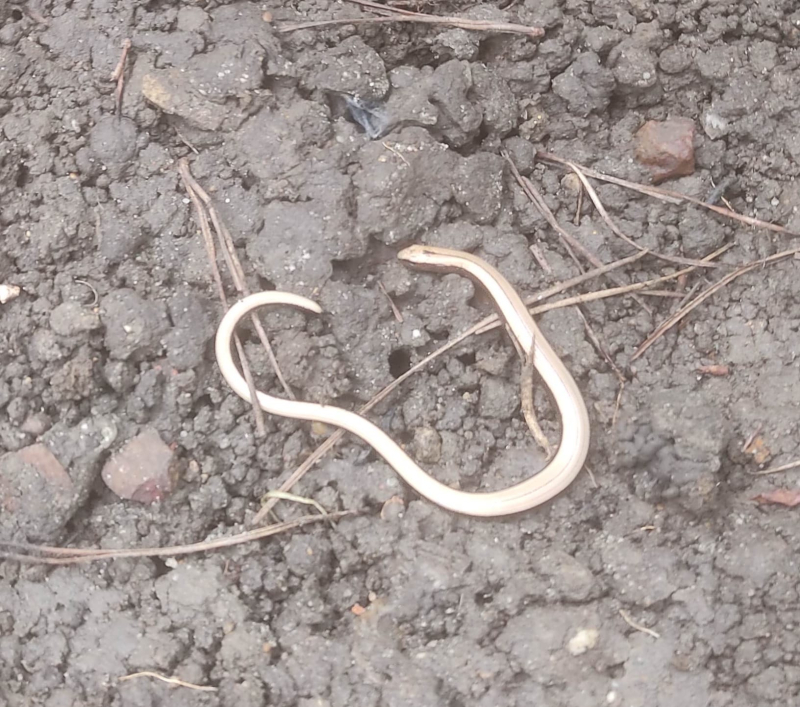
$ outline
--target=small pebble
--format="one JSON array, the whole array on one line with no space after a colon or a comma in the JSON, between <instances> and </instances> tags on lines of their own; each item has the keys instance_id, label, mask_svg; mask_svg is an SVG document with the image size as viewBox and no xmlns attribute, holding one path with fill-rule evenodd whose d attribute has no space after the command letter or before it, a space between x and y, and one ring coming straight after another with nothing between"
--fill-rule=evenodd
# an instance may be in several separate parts
<instances>
[{"instance_id":1,"label":"small pebble","mask_svg":"<svg viewBox=\"0 0 800 707\"><path fill-rule=\"evenodd\" d=\"M421 463L436 463L440 460L442 451L442 441L441 437L437 431L430 427L419 427L414 430L413 448L416 456Z\"/></svg>"},{"instance_id":2,"label":"small pebble","mask_svg":"<svg viewBox=\"0 0 800 707\"><path fill-rule=\"evenodd\" d=\"M70 336L100 328L101 324L99 313L77 302L64 302L56 307L50 315L50 326L55 333L64 336Z\"/></svg>"},{"instance_id":3,"label":"small pebble","mask_svg":"<svg viewBox=\"0 0 800 707\"><path fill-rule=\"evenodd\" d=\"M20 287L15 285L0 284L0 304L4 304L18 297L21 291Z\"/></svg>"},{"instance_id":4,"label":"small pebble","mask_svg":"<svg viewBox=\"0 0 800 707\"><path fill-rule=\"evenodd\" d=\"M42 412L29 415L24 421L20 427L21 431L38 437L48 430L52 424L50 417L46 414Z\"/></svg>"},{"instance_id":5,"label":"small pebble","mask_svg":"<svg viewBox=\"0 0 800 707\"><path fill-rule=\"evenodd\" d=\"M177 482L174 452L162 440L156 431L148 428L129 441L107 461L102 472L103 480L110 489L121 498L147 503L159 501L173 491Z\"/></svg>"},{"instance_id":6,"label":"small pebble","mask_svg":"<svg viewBox=\"0 0 800 707\"><path fill-rule=\"evenodd\" d=\"M585 653L596 646L599 638L599 632L595 629L580 629L570 640L567 647L569 653L573 656L581 655Z\"/></svg>"},{"instance_id":7,"label":"small pebble","mask_svg":"<svg viewBox=\"0 0 800 707\"><path fill-rule=\"evenodd\" d=\"M683 118L675 118L664 121L649 121L642 126L636 134L636 156L639 161L650 168L653 183L658 183L668 179L692 174L695 168L694 145L695 126L691 119Z\"/></svg>"}]
</instances>

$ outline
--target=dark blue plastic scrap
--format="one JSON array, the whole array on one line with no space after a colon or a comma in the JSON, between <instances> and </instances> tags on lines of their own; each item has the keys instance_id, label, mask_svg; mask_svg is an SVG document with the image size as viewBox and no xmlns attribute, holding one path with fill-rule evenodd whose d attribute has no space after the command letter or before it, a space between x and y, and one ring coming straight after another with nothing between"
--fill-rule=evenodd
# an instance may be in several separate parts
<instances>
[{"instance_id":1,"label":"dark blue plastic scrap","mask_svg":"<svg viewBox=\"0 0 800 707\"><path fill-rule=\"evenodd\" d=\"M367 135L372 139L376 139L382 136L388 125L388 119L383 107L374 102L365 100L348 94L342 94L346 103L350 114L354 121L361 125Z\"/></svg>"}]
</instances>

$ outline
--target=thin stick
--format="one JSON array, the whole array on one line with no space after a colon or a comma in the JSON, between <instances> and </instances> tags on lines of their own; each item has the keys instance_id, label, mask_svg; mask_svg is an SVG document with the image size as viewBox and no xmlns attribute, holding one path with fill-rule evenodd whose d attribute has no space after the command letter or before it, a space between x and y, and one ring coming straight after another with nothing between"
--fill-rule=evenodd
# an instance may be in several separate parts
<instances>
[{"instance_id":1,"label":"thin stick","mask_svg":"<svg viewBox=\"0 0 800 707\"><path fill-rule=\"evenodd\" d=\"M329 516L328 512L320 503L313 499L286 492L276 491L268 491L262 498L262 503L270 498L274 498L312 506L323 516Z\"/></svg>"},{"instance_id":2,"label":"thin stick","mask_svg":"<svg viewBox=\"0 0 800 707\"><path fill-rule=\"evenodd\" d=\"M689 302L694 296L697 291L702 287L703 283L702 281L698 281L692 286L686 294L681 297L681 300L676 307L676 311L679 310Z\"/></svg>"},{"instance_id":3,"label":"thin stick","mask_svg":"<svg viewBox=\"0 0 800 707\"><path fill-rule=\"evenodd\" d=\"M639 290L640 294L646 296L651 296L664 298L677 299L683 299L683 294L674 291L664 290Z\"/></svg>"},{"instance_id":4,"label":"thin stick","mask_svg":"<svg viewBox=\"0 0 800 707\"><path fill-rule=\"evenodd\" d=\"M675 204L687 202L724 216L751 226L762 228L786 235L796 236L800 235L781 226L743 215L731 210L711 204L682 193L647 185L640 184L602 173L574 162L584 174L593 178L611 183ZM536 157L546 162L569 166L569 161L547 152L538 152Z\"/></svg>"},{"instance_id":5,"label":"thin stick","mask_svg":"<svg viewBox=\"0 0 800 707\"><path fill-rule=\"evenodd\" d=\"M600 267L585 272L556 284L529 297L525 301L526 305L531 305L589 281L605 275L615 270L637 262L647 255L649 251L643 251Z\"/></svg>"},{"instance_id":6,"label":"thin stick","mask_svg":"<svg viewBox=\"0 0 800 707\"><path fill-rule=\"evenodd\" d=\"M184 169L184 161L180 162L179 171L185 188L195 208L199 223L218 296L224 308L228 309L228 302L220 272L217 265L216 250L207 215L205 208L193 186L194 181L188 171L188 167ZM234 340L243 374L247 383L252 401L251 405L255 419L256 433L260 438L266 435L266 428L263 410L257 404L257 392L254 379L239 336L235 333Z\"/></svg>"},{"instance_id":7,"label":"thin stick","mask_svg":"<svg viewBox=\"0 0 800 707\"><path fill-rule=\"evenodd\" d=\"M624 384L625 378L608 351L606 346L602 343L600 338L591 325L586 314L579 305L577 311L583 322L587 334L597 350L606 361L613 371L620 384Z\"/></svg>"},{"instance_id":8,"label":"thin stick","mask_svg":"<svg viewBox=\"0 0 800 707\"><path fill-rule=\"evenodd\" d=\"M728 274L719 281L712 285L697 297L665 320L639 347L631 358L631 363L638 358L667 331L680 321L689 313L703 302L735 279L755 269L793 255L800 252L800 248L795 248L740 267L736 270Z\"/></svg>"},{"instance_id":9,"label":"thin stick","mask_svg":"<svg viewBox=\"0 0 800 707\"><path fill-rule=\"evenodd\" d=\"M579 179L601 217L615 235L637 250L645 249L624 233L619 228L608 213L594 188L576 164L572 162L566 162ZM671 263L683 265L693 265L706 268L717 268L720 264L676 256L672 256L654 251L650 251L654 257Z\"/></svg>"},{"instance_id":10,"label":"thin stick","mask_svg":"<svg viewBox=\"0 0 800 707\"><path fill-rule=\"evenodd\" d=\"M381 281L378 281L378 286L382 294L385 296L392 311L393 315L398 323L404 323L404 318L402 314L395 304L392 298Z\"/></svg>"},{"instance_id":11,"label":"thin stick","mask_svg":"<svg viewBox=\"0 0 800 707\"><path fill-rule=\"evenodd\" d=\"M641 625L636 622L622 609L620 609L619 614L630 627L636 630L651 636L656 639L660 639L660 634L654 630Z\"/></svg>"},{"instance_id":12,"label":"thin stick","mask_svg":"<svg viewBox=\"0 0 800 707\"><path fill-rule=\"evenodd\" d=\"M122 41L122 50L120 58L110 78L111 81L117 81L124 72L127 55L132 45L131 39L127 38Z\"/></svg>"},{"instance_id":13,"label":"thin stick","mask_svg":"<svg viewBox=\"0 0 800 707\"><path fill-rule=\"evenodd\" d=\"M748 453L748 449L755 440L761 431L764 423L759 423L754 430L749 436L743 445L741 451L744 453Z\"/></svg>"},{"instance_id":14,"label":"thin stick","mask_svg":"<svg viewBox=\"0 0 800 707\"><path fill-rule=\"evenodd\" d=\"M619 411L621 406L621 402L625 387L625 382L623 381L620 386L616 399L610 427L613 430L616 424L618 417Z\"/></svg>"},{"instance_id":15,"label":"thin stick","mask_svg":"<svg viewBox=\"0 0 800 707\"><path fill-rule=\"evenodd\" d=\"M501 154L509 165L513 175L528 197L542 214L551 226L561 237L564 243L568 248L579 252L584 258L596 268L602 267L603 263L560 225L540 193L529 179L521 175L517 167L506 150L501 150ZM652 314L652 310L639 295L633 295L636 300L648 314ZM618 284L622 283L616 276L608 276Z\"/></svg>"},{"instance_id":16,"label":"thin stick","mask_svg":"<svg viewBox=\"0 0 800 707\"><path fill-rule=\"evenodd\" d=\"M502 22L495 22L450 16L439 16L416 12L388 6L366 0L346 0L352 3L383 14L385 16L374 18L336 19L317 22L312 22L285 24L279 27L277 31L282 32L289 32L337 24L354 24L368 22L408 22L449 26L471 31L523 34L531 38L538 38L543 36L545 31L541 28Z\"/></svg>"},{"instance_id":17,"label":"thin stick","mask_svg":"<svg viewBox=\"0 0 800 707\"><path fill-rule=\"evenodd\" d=\"M528 247L537 263L542 270L549 275L552 274L552 269L543 254L540 248L535 244L533 244Z\"/></svg>"},{"instance_id":18,"label":"thin stick","mask_svg":"<svg viewBox=\"0 0 800 707\"><path fill-rule=\"evenodd\" d=\"M554 453L552 446L543 431L539 423L535 412L533 391L534 384L535 359L533 350L523 354L520 379L521 391L521 409L527 425L534 439L546 454L546 461L550 461Z\"/></svg>"},{"instance_id":19,"label":"thin stick","mask_svg":"<svg viewBox=\"0 0 800 707\"><path fill-rule=\"evenodd\" d=\"M91 292L93 296L93 301L85 306L90 308L96 306L99 302L99 295L95 287L89 282L85 280L77 278L73 278L73 282L83 285L88 288Z\"/></svg>"},{"instance_id":20,"label":"thin stick","mask_svg":"<svg viewBox=\"0 0 800 707\"><path fill-rule=\"evenodd\" d=\"M577 227L579 227L581 223L581 216L583 205L583 195L584 191L582 187L583 186L579 186L575 216L574 215L573 224Z\"/></svg>"},{"instance_id":21,"label":"thin stick","mask_svg":"<svg viewBox=\"0 0 800 707\"><path fill-rule=\"evenodd\" d=\"M652 285L676 279L680 276L697 268L693 266L680 271L646 281L621 286L578 295L534 307L529 307L529 312L533 315L541 314L552 310L591 302L604 299L626 295L651 287ZM498 327L499 323L495 321L484 326L478 333L484 333ZM526 305L530 305L533 298L524 299Z\"/></svg>"},{"instance_id":22,"label":"thin stick","mask_svg":"<svg viewBox=\"0 0 800 707\"><path fill-rule=\"evenodd\" d=\"M80 563L111 559L141 557L171 557L197 553L239 545L279 534L312 523L337 519L353 514L352 510L320 515L311 515L247 531L234 535L191 544L156 548L132 548L112 550L106 550L86 548L66 548L0 541L0 547L8 547L28 553L38 552L45 556L5 552L0 552L0 558L24 563L58 565Z\"/></svg>"},{"instance_id":23,"label":"thin stick","mask_svg":"<svg viewBox=\"0 0 800 707\"><path fill-rule=\"evenodd\" d=\"M800 468L800 459L780 466L753 472L748 472L750 475L759 476L785 472L796 468Z\"/></svg>"},{"instance_id":24,"label":"thin stick","mask_svg":"<svg viewBox=\"0 0 800 707\"><path fill-rule=\"evenodd\" d=\"M151 677L172 685L189 688L197 691L212 692L216 692L219 688L211 686L202 686L181 680L175 677L167 677L155 672L149 671L143 671L123 676L117 679L121 682L141 677Z\"/></svg>"},{"instance_id":25,"label":"thin stick","mask_svg":"<svg viewBox=\"0 0 800 707\"><path fill-rule=\"evenodd\" d=\"M112 73L110 80L116 82L115 95L115 112L119 117L121 110L122 99L124 88L124 70L128 54L132 44L130 38L123 39L121 56L117 65Z\"/></svg>"},{"instance_id":26,"label":"thin stick","mask_svg":"<svg viewBox=\"0 0 800 707\"><path fill-rule=\"evenodd\" d=\"M227 228L222 222L214 208L212 199L193 177L188 166L188 162L184 157L179 164L179 170L186 183L190 184L199 197L204 202L221 242L223 257L230 271L235 287L241 296L248 296L250 292L243 269L236 253L232 238ZM252 313L249 317L266 352L276 375L287 396L294 401L296 397L284 377L281 370L268 337L259 317L256 313Z\"/></svg>"}]
</instances>

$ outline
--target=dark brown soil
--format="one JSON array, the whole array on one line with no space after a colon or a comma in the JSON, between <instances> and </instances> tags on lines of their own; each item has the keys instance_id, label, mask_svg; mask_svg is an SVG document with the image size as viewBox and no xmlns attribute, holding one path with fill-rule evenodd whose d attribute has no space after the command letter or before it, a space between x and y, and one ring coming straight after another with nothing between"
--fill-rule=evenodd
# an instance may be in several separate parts
<instances>
[{"instance_id":1,"label":"dark brown soil","mask_svg":"<svg viewBox=\"0 0 800 707\"><path fill-rule=\"evenodd\" d=\"M497 266L525 296L578 273L557 235L523 195L499 153L503 146L542 192L561 223L606 263L632 253L585 200L577 227L575 180L533 158L542 149L621 177L646 182L650 172L635 160L635 133L647 121L674 117L694 120L696 171L666 186L705 200L725 180L724 196L738 212L800 231L800 16L795 0L527 0L496 5L414 3L422 11L542 26L543 39L413 24L359 24L279 34L281 23L370 15L353 5L314 0L288 4L111 0L0 2L0 283L20 285L23 293L0 310L0 476L23 489L22 502L0 519L4 538L86 547L165 546L232 534L249 525L264 492L275 488L322 440L308 424L267 416L267 437L256 438L252 413L219 376L211 344L221 313L195 215L176 168L184 156L228 224L253 289L274 287L316 298L326 313L313 319L284 311L264 317L288 383L304 398L357 408L419 359L489 311L469 281L410 272L394 258L400 247L419 241L473 251ZM309 473L293 492L358 515L229 550L169 560L143 559L49 568L0 561L0 705L27 706L514 707L740 707L796 704L800 682L797 510L755 506L752 497L775 486L795 486L797 474L753 478L758 462L741 448L757 429L769 464L800 458L800 280L797 259L746 274L710 299L630 366L631 354L681 299L646 297L652 316L629 296L586 305L583 314L627 380L616 411L619 381L574 309L555 310L538 320L587 397L594 432L588 468L560 498L517 517L492 522L452 516L409 491L386 464L350 438ZM530 474L540 456L519 411L519 366L510 341L497 332L470 340L414 377L371 416L443 480L469 488L499 488ZM650 250L697 259L730 242L723 264L745 263L793 246L790 238L599 183L596 191L621 228ZM154 428L182 462L176 490L152 506L117 498L101 481L102 465L132 437ZM70 498L58 498L55 485L21 482L26 468L13 453L39 442L47 446L71 476ZM370 101L387 132L372 140L348 111L342 92ZM115 115L113 72L125 37L131 40L121 115ZM282 394L254 337L246 345L261 387ZM648 256L620 274L631 282L673 271L669 264ZM118 679L145 670L218 689L206 693L145 677ZM681 296L721 277L707 270L669 287ZM547 432L558 432L545 394L535 396ZM307 511L284 500L275 511L286 519ZM727 377L697 373L710 363L729 366ZM398 324L380 283L404 315ZM551 271L533 259L535 244ZM634 629L621 614L659 636Z\"/></svg>"}]
</instances>

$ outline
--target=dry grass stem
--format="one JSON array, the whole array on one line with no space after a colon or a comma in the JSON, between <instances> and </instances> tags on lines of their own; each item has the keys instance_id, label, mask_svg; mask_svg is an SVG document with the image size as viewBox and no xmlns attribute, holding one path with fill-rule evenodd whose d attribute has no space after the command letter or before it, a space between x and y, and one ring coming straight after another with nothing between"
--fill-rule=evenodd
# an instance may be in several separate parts
<instances>
[{"instance_id":1,"label":"dry grass stem","mask_svg":"<svg viewBox=\"0 0 800 707\"><path fill-rule=\"evenodd\" d=\"M275 490L273 491L268 491L262 498L262 503L264 503L272 498L313 506L322 516L328 517L329 513L320 503L313 499L282 491Z\"/></svg>"},{"instance_id":2,"label":"dry grass stem","mask_svg":"<svg viewBox=\"0 0 800 707\"><path fill-rule=\"evenodd\" d=\"M511 23L478 20L451 16L440 16L406 10L381 4L367 0L346 0L346 1L382 14L382 17L352 18L345 18L284 24L276 29L282 33L342 24L355 24L397 22L405 22L449 26L471 31L520 34L533 38L541 38L544 34L544 29Z\"/></svg>"},{"instance_id":3,"label":"dry grass stem","mask_svg":"<svg viewBox=\"0 0 800 707\"><path fill-rule=\"evenodd\" d=\"M561 238L568 252L581 270L583 269L574 253L579 252L582 257L594 267L599 268L603 266L602 261L586 248L560 225L541 194L529 179L522 175L506 150L502 150L501 154L508 164L515 179L522 188L526 195ZM638 294L633 297L648 314L652 314L652 310ZM619 285L624 283L615 275L607 276Z\"/></svg>"},{"instance_id":4,"label":"dry grass stem","mask_svg":"<svg viewBox=\"0 0 800 707\"><path fill-rule=\"evenodd\" d=\"M402 314L395 304L392 298L389 294L382 282L378 281L378 286L382 294L385 296L392 311L393 315L398 323L404 323L404 318Z\"/></svg>"},{"instance_id":5,"label":"dry grass stem","mask_svg":"<svg viewBox=\"0 0 800 707\"><path fill-rule=\"evenodd\" d=\"M142 677L150 677L175 686L188 688L196 691L211 692L216 692L219 688L210 686L202 686L181 680L175 677L167 677L152 671L143 671L120 677L118 680L121 682Z\"/></svg>"},{"instance_id":6,"label":"dry grass stem","mask_svg":"<svg viewBox=\"0 0 800 707\"><path fill-rule=\"evenodd\" d=\"M220 271L217 265L216 248L208 219L206 209L195 187L196 183L189 171L187 162L183 159L179 165L179 171L185 188L195 208L215 286L219 298L224 308L228 309L228 302ZM254 379L239 336L235 333L234 340L243 374L249 388L257 435L262 438L266 433L264 414L257 402L256 388Z\"/></svg>"},{"instance_id":7,"label":"dry grass stem","mask_svg":"<svg viewBox=\"0 0 800 707\"><path fill-rule=\"evenodd\" d=\"M534 351L523 353L520 380L521 391L520 396L522 413L528 427L534 439L544 452L548 463L555 452L547 437L542 430L535 412L534 401L534 378L535 364Z\"/></svg>"},{"instance_id":8,"label":"dry grass stem","mask_svg":"<svg viewBox=\"0 0 800 707\"><path fill-rule=\"evenodd\" d=\"M115 93L115 113L118 117L121 114L122 100L125 82L125 67L128 54L132 46L131 40L127 38L122 41L122 49L120 58L117 65L111 75L110 80L116 82Z\"/></svg>"},{"instance_id":9,"label":"dry grass stem","mask_svg":"<svg viewBox=\"0 0 800 707\"><path fill-rule=\"evenodd\" d=\"M800 252L800 248L786 250L772 256L741 266L712 285L694 299L665 320L639 347L631 358L631 363L638 358L667 331L680 321L694 309L711 296L737 278L755 269L794 255Z\"/></svg>"},{"instance_id":10,"label":"dry grass stem","mask_svg":"<svg viewBox=\"0 0 800 707\"><path fill-rule=\"evenodd\" d=\"M565 162L579 179L601 217L613 233L625 242L640 251L645 249L620 230L606 210L594 188L576 164L571 162ZM669 255L654 251L649 251L654 257L674 264L687 265L693 265L706 268L718 268L719 264L677 256Z\"/></svg>"},{"instance_id":11,"label":"dry grass stem","mask_svg":"<svg viewBox=\"0 0 800 707\"><path fill-rule=\"evenodd\" d=\"M753 472L748 472L754 476L759 476L780 473L792 470L800 467L800 459L783 465Z\"/></svg>"},{"instance_id":12,"label":"dry grass stem","mask_svg":"<svg viewBox=\"0 0 800 707\"><path fill-rule=\"evenodd\" d=\"M630 627L636 630L651 636L656 639L660 638L660 634L654 630L641 625L634 621L624 610L620 609L619 614Z\"/></svg>"},{"instance_id":13,"label":"dry grass stem","mask_svg":"<svg viewBox=\"0 0 800 707\"><path fill-rule=\"evenodd\" d=\"M546 152L539 152L536 157L548 163L556 164L567 167L571 164L575 165L586 175L595 179L615 184L673 204L690 203L718 214L754 227L762 228L786 235L795 236L800 236L800 234L792 232L782 226L739 214L735 211L711 204L682 193L630 181L602 173L577 163L572 163L556 155Z\"/></svg>"},{"instance_id":14,"label":"dry grass stem","mask_svg":"<svg viewBox=\"0 0 800 707\"><path fill-rule=\"evenodd\" d=\"M122 558L155 557L172 557L210 551L251 542L289 531L307 524L338 519L353 514L350 510L322 515L303 516L292 520L270 525L233 535L191 544L156 548L100 549L68 548L0 541L0 547L9 548L18 552L0 551L0 559L32 564L64 565Z\"/></svg>"},{"instance_id":15,"label":"dry grass stem","mask_svg":"<svg viewBox=\"0 0 800 707\"><path fill-rule=\"evenodd\" d=\"M208 193L200 186L191 174L187 162L184 158L179 165L179 170L186 186L192 190L203 203L214 226L220 242L223 257L229 270L235 287L240 296L246 296L251 293L246 281L244 271L236 253L232 238L227 228L221 220ZM281 370L268 337L257 314L252 312L250 319L265 350L278 380L287 396L291 399L296 399ZM250 390L251 398L255 401L254 391Z\"/></svg>"}]
</instances>

